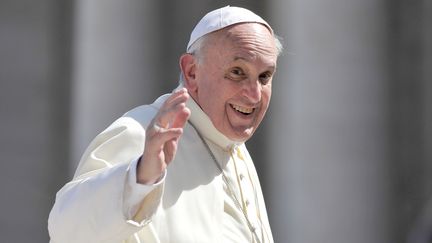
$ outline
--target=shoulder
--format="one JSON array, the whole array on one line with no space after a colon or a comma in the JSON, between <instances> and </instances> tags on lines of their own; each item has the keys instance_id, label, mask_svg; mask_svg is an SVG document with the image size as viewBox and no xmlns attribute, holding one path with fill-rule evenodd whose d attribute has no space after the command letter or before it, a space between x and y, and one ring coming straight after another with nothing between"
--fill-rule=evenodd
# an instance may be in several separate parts
<instances>
[{"instance_id":1,"label":"shoulder","mask_svg":"<svg viewBox=\"0 0 432 243\"><path fill-rule=\"evenodd\" d=\"M158 110L158 109L154 107L151 105L142 105L131 110L124 114L119 120L126 122L132 123L132 121L134 121L139 124L143 127L146 128L147 126L156 114Z\"/></svg>"},{"instance_id":2,"label":"shoulder","mask_svg":"<svg viewBox=\"0 0 432 243\"><path fill-rule=\"evenodd\" d=\"M139 123L142 127L146 128L150 122L151 121L167 98L168 98L169 94L167 95L163 95L161 96L155 101L152 104L139 106L125 113L120 119L129 120L133 120Z\"/></svg>"}]
</instances>

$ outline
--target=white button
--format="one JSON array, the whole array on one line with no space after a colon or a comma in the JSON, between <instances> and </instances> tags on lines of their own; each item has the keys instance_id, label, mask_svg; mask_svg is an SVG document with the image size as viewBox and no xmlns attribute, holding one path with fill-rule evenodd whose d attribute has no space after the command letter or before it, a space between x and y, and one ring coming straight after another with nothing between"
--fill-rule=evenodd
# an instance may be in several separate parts
<instances>
[{"instance_id":1,"label":"white button","mask_svg":"<svg viewBox=\"0 0 432 243\"><path fill-rule=\"evenodd\" d=\"M245 200L246 207L247 206L249 206L250 202L249 200Z\"/></svg>"},{"instance_id":2,"label":"white button","mask_svg":"<svg viewBox=\"0 0 432 243\"><path fill-rule=\"evenodd\" d=\"M244 179L244 175L242 174L239 175L240 180L243 180Z\"/></svg>"}]
</instances>

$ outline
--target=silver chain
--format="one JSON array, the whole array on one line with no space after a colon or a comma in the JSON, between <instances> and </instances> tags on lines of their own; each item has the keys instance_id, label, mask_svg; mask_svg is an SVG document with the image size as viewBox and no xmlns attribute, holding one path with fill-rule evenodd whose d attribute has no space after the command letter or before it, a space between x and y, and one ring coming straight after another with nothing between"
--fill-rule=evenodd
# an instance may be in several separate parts
<instances>
[{"instance_id":1,"label":"silver chain","mask_svg":"<svg viewBox=\"0 0 432 243\"><path fill-rule=\"evenodd\" d=\"M228 189L230 194L231 194L235 204L242 213L247 223L250 230L255 237L258 242L259 243L261 242L260 239L257 234L255 228L250 221L244 208L242 207L240 202L235 194L233 189L232 188L231 184L227 178L220 164L211 150L209 146L198 130L193 123L188 120L188 122L194 129L198 135L202 142L206 148L213 161L222 174L222 178ZM256 199L256 194L255 197Z\"/></svg>"}]
</instances>

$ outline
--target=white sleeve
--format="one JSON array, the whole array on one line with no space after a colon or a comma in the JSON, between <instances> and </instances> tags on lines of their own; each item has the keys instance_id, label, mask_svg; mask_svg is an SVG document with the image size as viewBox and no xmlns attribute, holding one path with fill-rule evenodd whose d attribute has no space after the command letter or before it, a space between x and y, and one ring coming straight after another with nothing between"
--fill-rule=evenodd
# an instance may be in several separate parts
<instances>
[{"instance_id":1,"label":"white sleeve","mask_svg":"<svg viewBox=\"0 0 432 243\"><path fill-rule=\"evenodd\" d=\"M145 132L141 125L132 118L122 117L95 138L89 146L81 160L73 180L65 185L57 194L55 203L50 213L48 221L48 229L52 243L121 242L129 238L148 224L160 204L163 193L163 182L145 189L141 188L135 192L135 186L139 187L143 185L136 185L130 186L128 181L134 178L128 177L131 163L142 155L145 142ZM136 215L131 214L138 209Z\"/></svg>"},{"instance_id":2,"label":"white sleeve","mask_svg":"<svg viewBox=\"0 0 432 243\"><path fill-rule=\"evenodd\" d=\"M161 176L161 177L155 184L149 185L141 184L137 182L136 172L139 158L133 161L130 165L128 169L127 178L128 176L126 187L125 185L124 200L124 208L123 206L125 216L129 219L133 218L136 214L138 210L141 205L143 199L153 190L164 183L166 174L166 170Z\"/></svg>"}]
</instances>

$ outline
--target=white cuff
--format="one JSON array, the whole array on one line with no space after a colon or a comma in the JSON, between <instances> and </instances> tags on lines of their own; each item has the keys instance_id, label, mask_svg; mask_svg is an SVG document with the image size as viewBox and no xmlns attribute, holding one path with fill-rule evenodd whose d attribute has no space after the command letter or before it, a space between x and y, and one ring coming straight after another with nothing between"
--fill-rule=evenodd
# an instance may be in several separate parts
<instances>
[{"instance_id":1,"label":"white cuff","mask_svg":"<svg viewBox=\"0 0 432 243\"><path fill-rule=\"evenodd\" d=\"M132 219L135 214L136 214L139 207L143 199L154 189L161 184L164 183L167 171L165 170L161 176L161 178L155 183L151 185L147 185L138 183L136 174L138 162L140 159L140 157L131 162L127 170L127 179L125 187L124 196L124 203L123 208L125 215L128 219Z\"/></svg>"}]
</instances>

